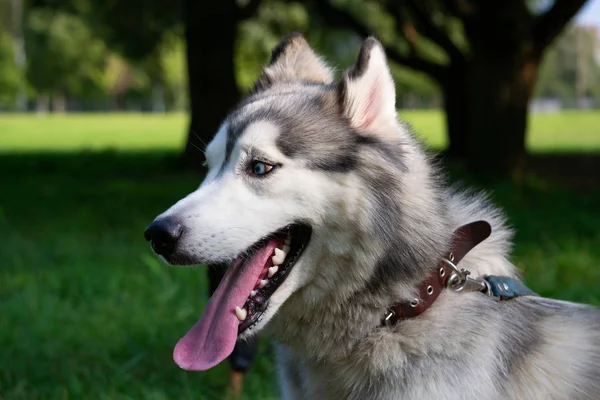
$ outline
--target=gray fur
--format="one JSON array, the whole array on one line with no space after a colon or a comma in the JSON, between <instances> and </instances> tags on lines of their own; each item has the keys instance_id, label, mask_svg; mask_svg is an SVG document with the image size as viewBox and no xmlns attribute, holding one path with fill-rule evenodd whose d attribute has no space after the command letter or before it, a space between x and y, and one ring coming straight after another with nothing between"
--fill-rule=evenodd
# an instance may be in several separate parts
<instances>
[{"instance_id":1,"label":"gray fur","mask_svg":"<svg viewBox=\"0 0 600 400\"><path fill-rule=\"evenodd\" d=\"M276 144L281 153L352 195L327 199L334 207L314 211L326 215L319 226L314 226L313 238L303 257L316 261L311 280L287 297L265 328L277 344L282 395L286 399L400 399L411 400L600 399L600 312L592 307L536 297L524 297L500 303L478 293L457 294L445 290L431 308L418 317L390 326L381 326L382 315L392 303L413 298L419 283L435 268L448 249L453 230L462 225L482 218L492 224L492 236L472 250L459 264L477 276L489 274L517 277L517 270L508 259L512 235L501 212L489 203L485 196L446 185L442 175L406 126L395 122L388 131L374 134L352 124L347 110L355 105L351 84L367 74L372 53L381 46L373 38L366 41L356 66L334 85L324 65L300 36L294 35L283 40L251 95L226 119L227 146L220 170L225 170L232 162L232 150L248 125L265 120L279 128ZM276 182L277 171L273 176L249 185L254 192L269 197L267 181ZM332 193L304 193L307 202L314 196L336 196ZM186 208L181 204L172 213Z\"/></svg>"},{"instance_id":2,"label":"gray fur","mask_svg":"<svg viewBox=\"0 0 600 400\"><path fill-rule=\"evenodd\" d=\"M283 38L277 47L273 50L271 60L257 81L252 92L262 91L270 87L274 84L280 84L283 82L297 82L325 84L331 83L333 79L333 75L331 71L327 66L312 50L302 35L298 33L292 33Z\"/></svg>"}]
</instances>

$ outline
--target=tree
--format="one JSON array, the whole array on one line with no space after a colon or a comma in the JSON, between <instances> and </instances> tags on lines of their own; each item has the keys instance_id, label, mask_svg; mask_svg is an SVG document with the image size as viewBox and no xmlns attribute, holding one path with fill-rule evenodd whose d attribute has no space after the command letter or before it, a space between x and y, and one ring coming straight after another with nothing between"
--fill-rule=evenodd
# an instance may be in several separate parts
<instances>
[{"instance_id":1,"label":"tree","mask_svg":"<svg viewBox=\"0 0 600 400\"><path fill-rule=\"evenodd\" d=\"M184 163L196 169L202 169L203 157L200 151L215 133L222 119L239 99L240 93L236 80L236 72L234 63L238 28L239 23L254 15L260 4L260 0L250 0L240 5L240 1L232 0L209 1L185 0L181 2L165 2L161 0L134 0L115 2L91 2L90 20L95 21L97 29L108 42L111 48L115 48L128 59L147 65L152 80L170 79L169 72L164 70L165 66L160 60L159 54L165 39L170 40L172 35L183 22L187 64L189 99L191 114L187 143L183 155ZM56 2L61 0L36 0ZM136 24L130 23L135 18Z\"/></svg>"},{"instance_id":2,"label":"tree","mask_svg":"<svg viewBox=\"0 0 600 400\"><path fill-rule=\"evenodd\" d=\"M240 93L236 80L236 72L234 64L238 24L254 15L260 4L261 0L248 0L244 2L235 0L205 1L188 0L168 2L156 0L104 1L76 0L29 0L33 6L69 12L82 16L97 33L107 42L108 46L135 64L144 66L154 86L172 78L161 59L162 44L183 24L186 47L189 95L191 111L189 138L183 156L185 163L195 168L201 168L203 158L199 151L215 133L222 119L238 100Z\"/></svg>"},{"instance_id":3,"label":"tree","mask_svg":"<svg viewBox=\"0 0 600 400\"><path fill-rule=\"evenodd\" d=\"M7 32L0 29L0 71L3 71L0 74L0 105L11 106L15 104L20 81L20 72L15 62L14 53L14 48L10 36Z\"/></svg>"},{"instance_id":4,"label":"tree","mask_svg":"<svg viewBox=\"0 0 600 400\"><path fill-rule=\"evenodd\" d=\"M281 2L270 1L258 9L254 17L240 23L238 27L238 38L236 42L235 51L236 78L240 91L244 92L251 89L264 66L270 59L272 50L279 42L281 38L292 31L309 31L310 16L305 6L299 3L288 4Z\"/></svg>"},{"instance_id":5,"label":"tree","mask_svg":"<svg viewBox=\"0 0 600 400\"><path fill-rule=\"evenodd\" d=\"M11 87L2 95L4 102L9 96L14 102L15 108L20 111L25 111L27 104L27 85L25 75L25 70L26 58L23 31L23 16L24 0L0 0L0 48L1 58L11 52L13 60L12 62L6 59L1 60L0 70L9 76L0 77L0 81L4 81L5 86L10 80L11 84L16 84L16 87ZM12 48L8 49L9 41Z\"/></svg>"},{"instance_id":6,"label":"tree","mask_svg":"<svg viewBox=\"0 0 600 400\"><path fill-rule=\"evenodd\" d=\"M236 73L234 64L238 27L240 22L254 15L260 4L260 0L251 0L244 6L239 6L237 0L206 1L184 0L183 6L191 115L187 142L183 157L186 164L194 168L201 169L204 161L201 151L216 132L223 119L239 99L240 93L236 80Z\"/></svg>"},{"instance_id":7,"label":"tree","mask_svg":"<svg viewBox=\"0 0 600 400\"><path fill-rule=\"evenodd\" d=\"M88 6L87 19L94 25L94 29L106 41L109 46L146 73L149 79L153 111L164 111L166 107L166 98L168 79L164 61L169 45L173 45L180 33L182 7L179 1L167 2L160 0L130 0L126 1L94 2L90 1Z\"/></svg>"},{"instance_id":8,"label":"tree","mask_svg":"<svg viewBox=\"0 0 600 400\"><path fill-rule=\"evenodd\" d=\"M600 95L600 65L596 59L597 40L594 28L573 25L568 28L548 50L540 70L539 80L536 89L536 96L549 98L549 97L567 100L583 99L587 97L592 97Z\"/></svg>"},{"instance_id":9,"label":"tree","mask_svg":"<svg viewBox=\"0 0 600 400\"><path fill-rule=\"evenodd\" d=\"M77 16L69 13L42 8L29 11L27 16L26 37L26 45L28 57L27 70L28 81L40 95L54 96L54 107L60 110L64 108L64 95L76 95L83 96L94 92L98 93L103 90L103 82L106 54L106 49L102 41L94 37L84 21Z\"/></svg>"},{"instance_id":10,"label":"tree","mask_svg":"<svg viewBox=\"0 0 600 400\"><path fill-rule=\"evenodd\" d=\"M177 48L181 39L182 13L181 1L165 2L161 0L97 1L89 0L29 0L30 9L39 10L50 10L75 16L86 22L88 28L98 40L103 41L110 50L109 67L113 72L124 70L125 74L115 82L114 75L109 83L113 106L122 106L125 95L132 96L143 94L152 98L152 108L156 111L161 111L166 108L169 98L174 99L170 103L182 102L173 98L180 89L169 87L178 73L170 69L174 63L170 59L173 52L172 46Z\"/></svg>"},{"instance_id":11,"label":"tree","mask_svg":"<svg viewBox=\"0 0 600 400\"><path fill-rule=\"evenodd\" d=\"M0 71L3 71L0 74L0 106L7 106L15 103L16 96L19 80L19 72L16 64L14 55L13 36L10 31L3 27L10 26L12 18L10 3L6 0L0 0Z\"/></svg>"},{"instance_id":12,"label":"tree","mask_svg":"<svg viewBox=\"0 0 600 400\"><path fill-rule=\"evenodd\" d=\"M347 1L315 1L314 5L330 24L347 28L363 36L377 32L385 44L388 56L392 61L428 75L437 82L442 90L450 145L447 156L466 160L471 169L507 174L522 167L525 161L525 138L528 104L532 95L544 51L587 0L556 0L545 10L538 12L539 6L525 0L510 0L499 2L484 0L395 0ZM394 33L381 35L380 23L374 24L367 19L366 7L380 8L393 19ZM442 51L443 59L435 59L424 51L424 46L432 44Z\"/></svg>"}]
</instances>

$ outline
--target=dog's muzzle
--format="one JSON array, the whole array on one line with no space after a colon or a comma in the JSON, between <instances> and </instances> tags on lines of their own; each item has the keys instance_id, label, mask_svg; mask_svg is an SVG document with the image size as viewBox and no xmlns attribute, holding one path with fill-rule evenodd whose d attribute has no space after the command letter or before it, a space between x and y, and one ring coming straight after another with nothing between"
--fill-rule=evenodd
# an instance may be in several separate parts
<instances>
[{"instance_id":1,"label":"dog's muzzle","mask_svg":"<svg viewBox=\"0 0 600 400\"><path fill-rule=\"evenodd\" d=\"M176 219L169 217L154 220L146 229L144 233L146 240L150 241L153 249L156 253L168 259L173 253L176 247L177 242L181 236L184 227Z\"/></svg>"}]
</instances>

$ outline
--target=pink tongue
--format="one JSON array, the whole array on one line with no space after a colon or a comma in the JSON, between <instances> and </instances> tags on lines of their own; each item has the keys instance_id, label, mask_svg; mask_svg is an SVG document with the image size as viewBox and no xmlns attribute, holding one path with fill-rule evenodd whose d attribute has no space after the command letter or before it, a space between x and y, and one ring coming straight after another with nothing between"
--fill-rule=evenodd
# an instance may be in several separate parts
<instances>
[{"instance_id":1,"label":"pink tongue","mask_svg":"<svg viewBox=\"0 0 600 400\"><path fill-rule=\"evenodd\" d=\"M234 348L237 337L239 321L235 314L236 306L242 307L250 294L255 287L258 279L265 266L272 256L274 250L280 243L276 240L270 240L267 245L256 252L251 259L244 261L237 258L228 269L217 289L206 306L201 318L184 337L180 339L174 350L173 357L175 363L185 370L206 370L220 363L230 355Z\"/></svg>"}]
</instances>

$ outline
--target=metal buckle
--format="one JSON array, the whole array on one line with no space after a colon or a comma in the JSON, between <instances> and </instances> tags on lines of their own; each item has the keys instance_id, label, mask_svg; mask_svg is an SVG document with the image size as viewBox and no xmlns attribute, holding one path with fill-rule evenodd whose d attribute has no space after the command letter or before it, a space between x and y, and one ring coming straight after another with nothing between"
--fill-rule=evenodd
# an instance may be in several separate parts
<instances>
[{"instance_id":1,"label":"metal buckle","mask_svg":"<svg viewBox=\"0 0 600 400\"><path fill-rule=\"evenodd\" d=\"M388 309L387 312L386 317L385 315L385 320L386 322L390 320L389 319L393 317L394 315L395 317L395 313L392 309Z\"/></svg>"},{"instance_id":2,"label":"metal buckle","mask_svg":"<svg viewBox=\"0 0 600 400\"><path fill-rule=\"evenodd\" d=\"M489 295L490 292L489 287L484 280L475 279L470 277L470 271L464 269L460 269L450 260L443 258L442 261L453 269L447 281L446 286L449 289L455 292L484 292Z\"/></svg>"}]
</instances>

